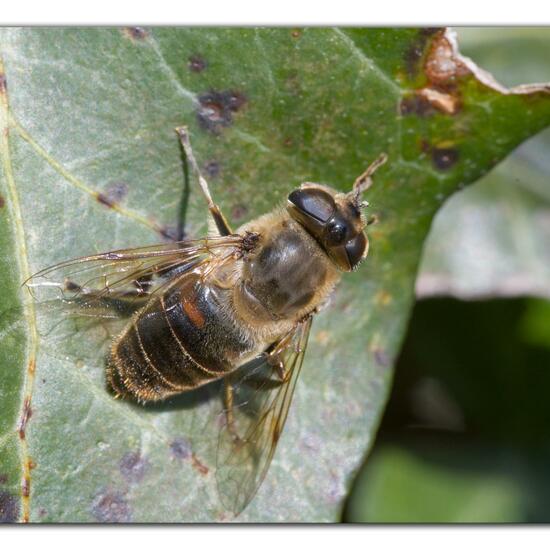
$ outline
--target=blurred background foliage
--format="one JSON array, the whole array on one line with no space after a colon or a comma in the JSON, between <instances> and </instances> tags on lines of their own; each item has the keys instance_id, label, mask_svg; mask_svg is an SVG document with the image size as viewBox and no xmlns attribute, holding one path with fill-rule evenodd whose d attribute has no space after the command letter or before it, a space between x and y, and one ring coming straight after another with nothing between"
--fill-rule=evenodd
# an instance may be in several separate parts
<instances>
[{"instance_id":1,"label":"blurred background foliage","mask_svg":"<svg viewBox=\"0 0 550 550\"><path fill-rule=\"evenodd\" d=\"M392 392L374 447L356 480L342 519L349 522L549 522L550 518L550 301L550 130L531 139L475 185L453 196L438 214L426 245L417 283L417 301L397 366ZM493 74L504 85L550 81L550 28L456 28L462 53Z\"/></svg>"}]
</instances>

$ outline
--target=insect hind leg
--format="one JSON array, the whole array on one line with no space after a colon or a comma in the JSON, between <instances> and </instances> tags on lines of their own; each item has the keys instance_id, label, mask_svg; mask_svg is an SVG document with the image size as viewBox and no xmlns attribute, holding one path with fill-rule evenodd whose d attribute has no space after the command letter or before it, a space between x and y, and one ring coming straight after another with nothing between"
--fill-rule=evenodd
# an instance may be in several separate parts
<instances>
[{"instance_id":1,"label":"insect hind leg","mask_svg":"<svg viewBox=\"0 0 550 550\"><path fill-rule=\"evenodd\" d=\"M233 407L234 401L234 390L232 384L226 378L223 382L223 392L224 410L226 426L228 431L235 442L238 442L240 439L236 431L234 413Z\"/></svg>"},{"instance_id":2,"label":"insect hind leg","mask_svg":"<svg viewBox=\"0 0 550 550\"><path fill-rule=\"evenodd\" d=\"M176 130L187 159L198 178L200 187L205 198L211 215L221 236L226 236L232 234L231 228L218 205L214 203L206 180L203 176L199 168L195 158L193 152L190 142L189 136L186 126L176 128Z\"/></svg>"}]
</instances>

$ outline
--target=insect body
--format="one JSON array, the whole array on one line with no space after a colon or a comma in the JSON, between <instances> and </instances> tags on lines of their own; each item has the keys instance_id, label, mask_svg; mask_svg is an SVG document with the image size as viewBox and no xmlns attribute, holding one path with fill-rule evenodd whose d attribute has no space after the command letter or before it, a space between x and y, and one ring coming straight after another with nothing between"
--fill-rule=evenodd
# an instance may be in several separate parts
<instances>
[{"instance_id":1,"label":"insect body","mask_svg":"<svg viewBox=\"0 0 550 550\"><path fill-rule=\"evenodd\" d=\"M355 182L351 191L343 194L325 186L307 182L288 196L287 204L232 231L211 195L195 161L186 130L177 130L189 161L198 177L216 229L213 237L95 255L59 264L36 274L27 284L34 289L42 287L61 289L65 304L77 315L115 319L128 315L125 328L113 339L107 359L107 381L116 394L144 402L164 399L219 379L224 379L224 419L218 445L217 478L223 505L238 513L248 504L265 476L282 430L306 346L311 319L331 294L342 273L355 269L369 252L360 194L370 186L372 173L387 159L382 155Z\"/></svg>"}]
</instances>

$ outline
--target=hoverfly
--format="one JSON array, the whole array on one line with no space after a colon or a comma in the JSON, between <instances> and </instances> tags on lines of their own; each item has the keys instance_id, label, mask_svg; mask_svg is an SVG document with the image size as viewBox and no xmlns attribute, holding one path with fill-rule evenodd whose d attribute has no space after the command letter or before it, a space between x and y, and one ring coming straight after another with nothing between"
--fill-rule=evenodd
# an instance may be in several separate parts
<instances>
[{"instance_id":1,"label":"hoverfly","mask_svg":"<svg viewBox=\"0 0 550 550\"><path fill-rule=\"evenodd\" d=\"M305 183L288 195L287 203L233 231L215 202L193 154L187 130L184 126L177 130L183 149L208 205L213 229L208 237L139 248L112 251L63 262L36 273L25 284L33 294L42 290L60 292L63 309L73 316L94 319L125 319L122 331L112 338L106 364L107 383L116 396L144 402L158 401L222 379L224 407L217 450L216 477L220 499L224 507L238 514L248 505L266 475L284 425L306 349L312 319L332 293L342 273L354 270L368 253L368 242L361 195L372 183L372 175L387 159L383 153L357 178L349 192L341 193L317 183Z\"/></svg>"}]
</instances>

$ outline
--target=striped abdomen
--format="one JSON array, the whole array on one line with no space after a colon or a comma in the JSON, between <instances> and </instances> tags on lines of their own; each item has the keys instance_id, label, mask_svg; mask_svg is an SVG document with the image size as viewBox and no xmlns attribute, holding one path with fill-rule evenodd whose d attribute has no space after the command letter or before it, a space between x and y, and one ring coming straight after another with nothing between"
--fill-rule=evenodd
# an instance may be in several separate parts
<instances>
[{"instance_id":1,"label":"striped abdomen","mask_svg":"<svg viewBox=\"0 0 550 550\"><path fill-rule=\"evenodd\" d=\"M112 348L107 371L108 382L118 394L129 394L141 400L158 400L183 391L194 388L221 377L234 368L235 359L251 350L252 345L223 316L219 301L225 298L220 288L199 284L197 275L187 276L182 285L170 289L164 294L155 299L136 315L127 328L115 342Z\"/></svg>"}]
</instances>

